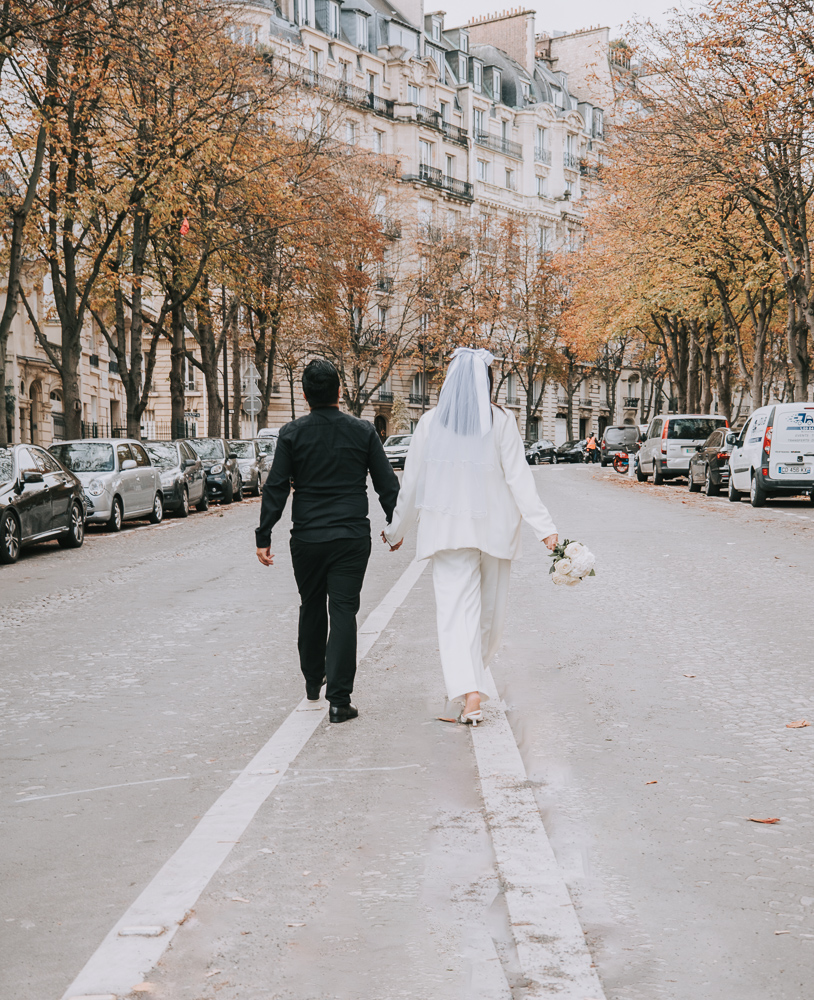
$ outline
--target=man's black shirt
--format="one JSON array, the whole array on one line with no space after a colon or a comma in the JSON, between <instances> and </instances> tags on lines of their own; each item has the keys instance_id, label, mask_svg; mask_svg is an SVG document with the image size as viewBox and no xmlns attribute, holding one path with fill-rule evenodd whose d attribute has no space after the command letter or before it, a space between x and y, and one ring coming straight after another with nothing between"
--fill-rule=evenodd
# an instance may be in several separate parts
<instances>
[{"instance_id":1,"label":"man's black shirt","mask_svg":"<svg viewBox=\"0 0 814 1000\"><path fill-rule=\"evenodd\" d=\"M317 408L281 428L271 470L264 486L259 526L256 530L256 544L260 549L269 546L272 529L282 515L290 489L294 489L292 512L292 536L304 542L319 542L343 538L358 538L369 536L367 477L369 471L382 507L389 523L397 500L400 484L386 457L380 438L372 424L344 413L335 407Z\"/></svg>"}]
</instances>

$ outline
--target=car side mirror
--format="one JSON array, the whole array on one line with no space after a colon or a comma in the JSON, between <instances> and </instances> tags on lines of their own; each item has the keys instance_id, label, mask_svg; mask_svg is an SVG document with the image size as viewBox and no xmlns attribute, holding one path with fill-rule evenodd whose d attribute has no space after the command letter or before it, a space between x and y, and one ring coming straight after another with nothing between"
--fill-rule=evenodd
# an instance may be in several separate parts
<instances>
[{"instance_id":1,"label":"car side mirror","mask_svg":"<svg viewBox=\"0 0 814 1000\"><path fill-rule=\"evenodd\" d=\"M186 469L196 465L197 461L193 459L187 458L182 461L182 468Z\"/></svg>"},{"instance_id":2,"label":"car side mirror","mask_svg":"<svg viewBox=\"0 0 814 1000\"><path fill-rule=\"evenodd\" d=\"M121 468L123 472L124 471L137 468L137 464L135 460L131 459L123 460Z\"/></svg>"},{"instance_id":3,"label":"car side mirror","mask_svg":"<svg viewBox=\"0 0 814 1000\"><path fill-rule=\"evenodd\" d=\"M728 445L734 445L736 441L736 434L733 432L729 432L726 436L725 443Z\"/></svg>"},{"instance_id":4,"label":"car side mirror","mask_svg":"<svg viewBox=\"0 0 814 1000\"><path fill-rule=\"evenodd\" d=\"M231 451L228 455L228 459L237 459L238 457L237 453Z\"/></svg>"},{"instance_id":5,"label":"car side mirror","mask_svg":"<svg viewBox=\"0 0 814 1000\"><path fill-rule=\"evenodd\" d=\"M22 477L23 486L24 485L39 483L45 482L44 481L42 473L34 471L24 471Z\"/></svg>"}]
</instances>

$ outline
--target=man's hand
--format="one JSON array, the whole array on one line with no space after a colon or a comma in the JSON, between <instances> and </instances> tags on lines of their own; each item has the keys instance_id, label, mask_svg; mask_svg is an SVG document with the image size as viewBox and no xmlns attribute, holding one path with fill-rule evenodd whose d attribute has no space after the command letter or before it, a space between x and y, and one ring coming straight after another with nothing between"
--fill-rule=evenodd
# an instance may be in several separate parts
<instances>
[{"instance_id":1,"label":"man's hand","mask_svg":"<svg viewBox=\"0 0 814 1000\"><path fill-rule=\"evenodd\" d=\"M397 550L401 547L403 543L403 539L394 545L390 545L390 551L392 552ZM386 544L390 544L387 539L384 531L382 531L381 534L382 541Z\"/></svg>"},{"instance_id":2,"label":"man's hand","mask_svg":"<svg viewBox=\"0 0 814 1000\"><path fill-rule=\"evenodd\" d=\"M553 534L543 539L543 543L550 551L554 550L558 543L558 534Z\"/></svg>"},{"instance_id":3,"label":"man's hand","mask_svg":"<svg viewBox=\"0 0 814 1000\"><path fill-rule=\"evenodd\" d=\"M265 566L273 566L274 555L270 551L270 546L265 547L256 547L256 553L257 557L261 564Z\"/></svg>"}]
</instances>

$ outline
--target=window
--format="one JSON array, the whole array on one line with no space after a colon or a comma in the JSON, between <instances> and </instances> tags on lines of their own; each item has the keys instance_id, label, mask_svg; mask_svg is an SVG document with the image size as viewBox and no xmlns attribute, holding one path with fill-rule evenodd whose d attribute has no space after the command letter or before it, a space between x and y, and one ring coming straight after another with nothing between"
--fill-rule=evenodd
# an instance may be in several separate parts
<instances>
[{"instance_id":1,"label":"window","mask_svg":"<svg viewBox=\"0 0 814 1000\"><path fill-rule=\"evenodd\" d=\"M474 109L474 130L476 137L480 134L484 134L484 112L479 109Z\"/></svg>"},{"instance_id":2,"label":"window","mask_svg":"<svg viewBox=\"0 0 814 1000\"><path fill-rule=\"evenodd\" d=\"M440 41L441 35L441 21L437 18L432 18L432 37L434 41Z\"/></svg>"},{"instance_id":3,"label":"window","mask_svg":"<svg viewBox=\"0 0 814 1000\"><path fill-rule=\"evenodd\" d=\"M378 130L374 130L373 140L374 150L378 154L383 154L385 149L384 144L384 132Z\"/></svg>"},{"instance_id":4,"label":"window","mask_svg":"<svg viewBox=\"0 0 814 1000\"><path fill-rule=\"evenodd\" d=\"M378 95L378 75L372 72L367 72L367 90L374 95Z\"/></svg>"},{"instance_id":5,"label":"window","mask_svg":"<svg viewBox=\"0 0 814 1000\"><path fill-rule=\"evenodd\" d=\"M352 121L346 121L346 141L348 145L355 145L357 140L357 135L356 122Z\"/></svg>"},{"instance_id":6,"label":"window","mask_svg":"<svg viewBox=\"0 0 814 1000\"><path fill-rule=\"evenodd\" d=\"M351 77L351 63L344 60L340 60L341 77L344 82L349 82Z\"/></svg>"},{"instance_id":7,"label":"window","mask_svg":"<svg viewBox=\"0 0 814 1000\"><path fill-rule=\"evenodd\" d=\"M548 196L548 181L546 177L537 175L536 180L536 188L538 197L547 198Z\"/></svg>"},{"instance_id":8,"label":"window","mask_svg":"<svg viewBox=\"0 0 814 1000\"><path fill-rule=\"evenodd\" d=\"M387 308L381 305L377 307L377 323L379 330L386 333L387 327Z\"/></svg>"},{"instance_id":9,"label":"window","mask_svg":"<svg viewBox=\"0 0 814 1000\"><path fill-rule=\"evenodd\" d=\"M421 105L421 89L412 83L408 83L408 102L417 105Z\"/></svg>"},{"instance_id":10,"label":"window","mask_svg":"<svg viewBox=\"0 0 814 1000\"><path fill-rule=\"evenodd\" d=\"M602 110L594 107L592 114L592 136L600 139L604 137L604 115Z\"/></svg>"},{"instance_id":11,"label":"window","mask_svg":"<svg viewBox=\"0 0 814 1000\"><path fill-rule=\"evenodd\" d=\"M433 148L434 144L425 140L419 140L419 161L422 166L432 166L433 162Z\"/></svg>"},{"instance_id":12,"label":"window","mask_svg":"<svg viewBox=\"0 0 814 1000\"><path fill-rule=\"evenodd\" d=\"M130 447L137 465L141 467L150 466L150 460L145 450L140 444L133 442Z\"/></svg>"},{"instance_id":13,"label":"window","mask_svg":"<svg viewBox=\"0 0 814 1000\"><path fill-rule=\"evenodd\" d=\"M294 20L299 25L308 25L312 24L311 7L312 0L294 0Z\"/></svg>"},{"instance_id":14,"label":"window","mask_svg":"<svg viewBox=\"0 0 814 1000\"><path fill-rule=\"evenodd\" d=\"M468 36L469 35L462 31L459 34L460 43L459 44L460 50L463 52L468 53L469 49L469 41Z\"/></svg>"},{"instance_id":15,"label":"window","mask_svg":"<svg viewBox=\"0 0 814 1000\"><path fill-rule=\"evenodd\" d=\"M501 123L501 138L505 141L510 139L510 122L507 120L503 120Z\"/></svg>"},{"instance_id":16,"label":"window","mask_svg":"<svg viewBox=\"0 0 814 1000\"><path fill-rule=\"evenodd\" d=\"M120 470L125 461L133 460L133 458L129 444L118 444L116 450L119 468Z\"/></svg>"},{"instance_id":17,"label":"window","mask_svg":"<svg viewBox=\"0 0 814 1000\"><path fill-rule=\"evenodd\" d=\"M183 358L183 369L184 387L186 391L196 391L195 367L190 361L188 357Z\"/></svg>"},{"instance_id":18,"label":"window","mask_svg":"<svg viewBox=\"0 0 814 1000\"><path fill-rule=\"evenodd\" d=\"M339 5L333 0L328 0L327 9L327 32L330 36L335 38L339 37Z\"/></svg>"},{"instance_id":19,"label":"window","mask_svg":"<svg viewBox=\"0 0 814 1000\"><path fill-rule=\"evenodd\" d=\"M368 17L358 11L356 14L356 44L358 48L365 50L368 48Z\"/></svg>"},{"instance_id":20,"label":"window","mask_svg":"<svg viewBox=\"0 0 814 1000\"><path fill-rule=\"evenodd\" d=\"M495 101L499 101L501 98L501 72L498 68L493 68L492 73L492 94Z\"/></svg>"},{"instance_id":21,"label":"window","mask_svg":"<svg viewBox=\"0 0 814 1000\"><path fill-rule=\"evenodd\" d=\"M472 67L473 69L473 87L476 93L482 93L483 77L483 67L481 63L477 61L473 61Z\"/></svg>"},{"instance_id":22,"label":"window","mask_svg":"<svg viewBox=\"0 0 814 1000\"><path fill-rule=\"evenodd\" d=\"M565 180L565 196L569 199L573 199L575 195L576 191L574 182L570 180Z\"/></svg>"},{"instance_id":23,"label":"window","mask_svg":"<svg viewBox=\"0 0 814 1000\"><path fill-rule=\"evenodd\" d=\"M547 225L540 225L538 235L539 243L539 248L541 252L545 252L550 251L553 245L553 231L551 227Z\"/></svg>"},{"instance_id":24,"label":"window","mask_svg":"<svg viewBox=\"0 0 814 1000\"><path fill-rule=\"evenodd\" d=\"M656 419L653 423L647 438L652 439L660 437L663 423L662 419Z\"/></svg>"},{"instance_id":25,"label":"window","mask_svg":"<svg viewBox=\"0 0 814 1000\"><path fill-rule=\"evenodd\" d=\"M525 81L521 81L521 85L522 95L524 103L530 102L531 97L530 88L530 84Z\"/></svg>"},{"instance_id":26,"label":"window","mask_svg":"<svg viewBox=\"0 0 814 1000\"><path fill-rule=\"evenodd\" d=\"M566 135L566 142L565 149L568 154L573 155L574 151L574 135L570 133Z\"/></svg>"},{"instance_id":27,"label":"window","mask_svg":"<svg viewBox=\"0 0 814 1000\"><path fill-rule=\"evenodd\" d=\"M477 162L477 179L484 182L489 182L489 169L490 165L488 161L479 159Z\"/></svg>"},{"instance_id":28,"label":"window","mask_svg":"<svg viewBox=\"0 0 814 1000\"><path fill-rule=\"evenodd\" d=\"M548 149L548 129L537 125L536 132L536 145L538 150L543 151Z\"/></svg>"},{"instance_id":29,"label":"window","mask_svg":"<svg viewBox=\"0 0 814 1000\"><path fill-rule=\"evenodd\" d=\"M448 178L454 178L455 174L455 157L451 155L447 154L445 158L445 173Z\"/></svg>"},{"instance_id":30,"label":"window","mask_svg":"<svg viewBox=\"0 0 814 1000\"><path fill-rule=\"evenodd\" d=\"M458 79L459 83L466 83L468 79L468 62L467 57L463 55L459 55L458 60Z\"/></svg>"},{"instance_id":31,"label":"window","mask_svg":"<svg viewBox=\"0 0 814 1000\"><path fill-rule=\"evenodd\" d=\"M322 54L320 50L311 48L309 51L309 69L316 72L320 70L322 59Z\"/></svg>"},{"instance_id":32,"label":"window","mask_svg":"<svg viewBox=\"0 0 814 1000\"><path fill-rule=\"evenodd\" d=\"M505 171L505 187L509 190L516 190L515 184L514 171L507 168Z\"/></svg>"},{"instance_id":33,"label":"window","mask_svg":"<svg viewBox=\"0 0 814 1000\"><path fill-rule=\"evenodd\" d=\"M439 104L441 116L441 120L444 122L449 122L449 106L448 102L441 101Z\"/></svg>"}]
</instances>

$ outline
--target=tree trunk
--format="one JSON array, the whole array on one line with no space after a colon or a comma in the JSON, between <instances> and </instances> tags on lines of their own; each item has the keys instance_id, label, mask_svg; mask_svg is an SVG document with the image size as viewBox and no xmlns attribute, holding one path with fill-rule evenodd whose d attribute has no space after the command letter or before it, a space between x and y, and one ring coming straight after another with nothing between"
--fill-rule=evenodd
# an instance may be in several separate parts
<instances>
[{"instance_id":1,"label":"tree trunk","mask_svg":"<svg viewBox=\"0 0 814 1000\"><path fill-rule=\"evenodd\" d=\"M63 327L62 346L62 362L60 372L62 387L66 440L82 437L82 407L79 374L79 364L81 356L81 344L80 331Z\"/></svg>"},{"instance_id":2,"label":"tree trunk","mask_svg":"<svg viewBox=\"0 0 814 1000\"><path fill-rule=\"evenodd\" d=\"M713 389L712 385L713 375L712 367L713 363L713 341L711 325L707 324L706 334L703 351L701 375L702 375L701 385L702 389L700 407L700 412L707 414L711 413L713 400Z\"/></svg>"},{"instance_id":3,"label":"tree trunk","mask_svg":"<svg viewBox=\"0 0 814 1000\"><path fill-rule=\"evenodd\" d=\"M232 359L232 389L233 407L231 425L231 437L236 440L241 438L240 415L242 404L242 395L241 364L239 340L239 327L236 319L231 325Z\"/></svg>"},{"instance_id":4,"label":"tree trunk","mask_svg":"<svg viewBox=\"0 0 814 1000\"><path fill-rule=\"evenodd\" d=\"M203 373L207 397L207 434L211 437L222 437L223 401L219 391L218 376L219 346L214 335L212 314L206 294L196 307L197 321L196 337L201 353L200 369ZM204 289L206 293L206 283L204 278Z\"/></svg>"},{"instance_id":5,"label":"tree trunk","mask_svg":"<svg viewBox=\"0 0 814 1000\"><path fill-rule=\"evenodd\" d=\"M803 402L807 400L809 383L811 372L811 360L808 350L808 342L809 324L814 325L814 319L811 315L811 310L802 308L795 302L790 300L787 328L787 336L789 360L794 370L794 402Z\"/></svg>"},{"instance_id":6,"label":"tree trunk","mask_svg":"<svg viewBox=\"0 0 814 1000\"><path fill-rule=\"evenodd\" d=\"M170 376L171 416L172 424L171 435L173 439L181 438L186 436L185 416L185 396L184 373L186 358L186 336L183 306L176 297L170 309L171 323L171 365Z\"/></svg>"}]
</instances>

